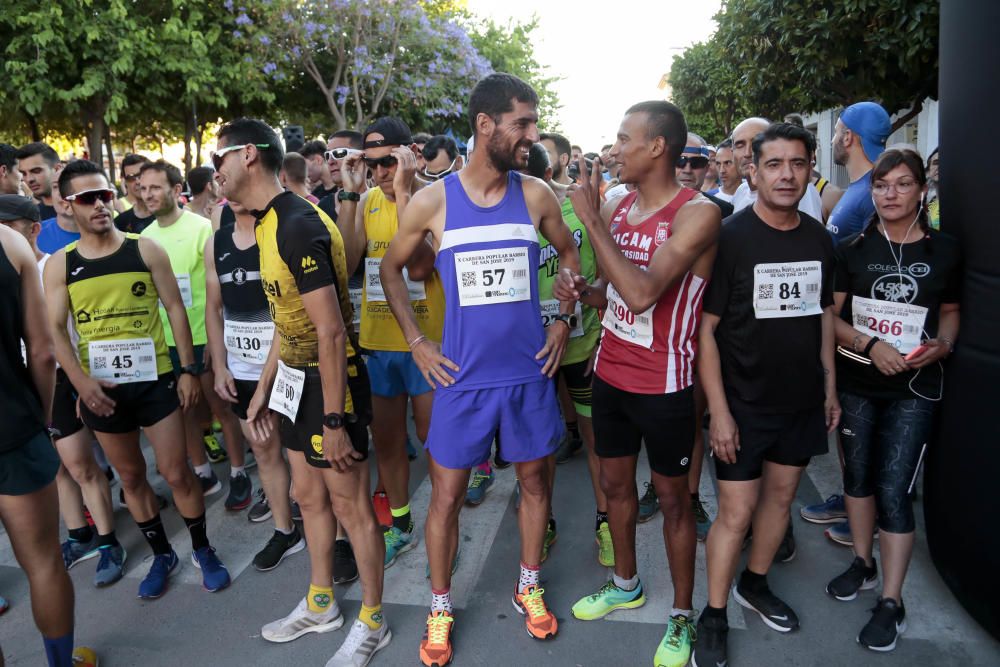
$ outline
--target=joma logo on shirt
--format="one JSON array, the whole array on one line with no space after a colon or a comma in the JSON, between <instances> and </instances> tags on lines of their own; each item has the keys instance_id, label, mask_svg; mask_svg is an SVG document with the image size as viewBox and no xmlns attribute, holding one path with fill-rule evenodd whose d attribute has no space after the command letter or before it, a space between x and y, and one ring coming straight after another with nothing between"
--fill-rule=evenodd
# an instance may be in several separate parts
<instances>
[{"instance_id":1,"label":"joma logo on shirt","mask_svg":"<svg viewBox=\"0 0 1000 667\"><path fill-rule=\"evenodd\" d=\"M305 273L309 273L318 269L318 266L315 260L310 256L305 256L301 261L301 266L304 272Z\"/></svg>"}]
</instances>

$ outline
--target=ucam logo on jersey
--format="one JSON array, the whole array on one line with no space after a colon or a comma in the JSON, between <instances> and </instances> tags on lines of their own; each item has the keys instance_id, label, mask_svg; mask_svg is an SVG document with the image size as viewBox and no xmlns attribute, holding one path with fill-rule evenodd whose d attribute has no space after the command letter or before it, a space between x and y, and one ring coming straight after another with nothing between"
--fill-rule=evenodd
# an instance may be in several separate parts
<instances>
[{"instance_id":1,"label":"ucam logo on jersey","mask_svg":"<svg viewBox=\"0 0 1000 667\"><path fill-rule=\"evenodd\" d=\"M667 240L669 228L669 223L665 222L658 222L657 228L654 242L656 246L660 246Z\"/></svg>"}]
</instances>

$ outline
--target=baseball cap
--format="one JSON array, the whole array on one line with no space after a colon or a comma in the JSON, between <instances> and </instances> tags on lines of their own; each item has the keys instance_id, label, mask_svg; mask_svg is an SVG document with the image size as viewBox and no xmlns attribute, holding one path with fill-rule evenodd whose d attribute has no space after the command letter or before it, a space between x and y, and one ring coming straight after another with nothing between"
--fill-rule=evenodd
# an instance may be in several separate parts
<instances>
[{"instance_id":1,"label":"baseball cap","mask_svg":"<svg viewBox=\"0 0 1000 667\"><path fill-rule=\"evenodd\" d=\"M410 129L402 120L389 116L385 116L378 119L368 126L364 133L364 141L363 148L372 148L386 146L404 146L412 143L412 137ZM368 136L375 133L381 134L383 139L369 141Z\"/></svg>"},{"instance_id":2,"label":"baseball cap","mask_svg":"<svg viewBox=\"0 0 1000 667\"><path fill-rule=\"evenodd\" d=\"M21 219L26 219L35 222L40 221L40 213L37 204L30 198L19 195L8 194L4 195L0 195L0 221L11 221Z\"/></svg>"},{"instance_id":3,"label":"baseball cap","mask_svg":"<svg viewBox=\"0 0 1000 667\"><path fill-rule=\"evenodd\" d=\"M842 113L840 117L841 122L854 133L861 137L863 150L867 158L874 163L885 149L885 143L891 132L891 123L889 115L879 104L872 102L860 102L847 107Z\"/></svg>"}]
</instances>

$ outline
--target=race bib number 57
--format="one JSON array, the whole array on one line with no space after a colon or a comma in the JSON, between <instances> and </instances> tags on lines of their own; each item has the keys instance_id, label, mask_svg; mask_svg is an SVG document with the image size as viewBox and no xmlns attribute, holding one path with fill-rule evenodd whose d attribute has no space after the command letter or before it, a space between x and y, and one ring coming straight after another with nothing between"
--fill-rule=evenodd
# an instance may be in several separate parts
<instances>
[{"instance_id":1,"label":"race bib number 57","mask_svg":"<svg viewBox=\"0 0 1000 667\"><path fill-rule=\"evenodd\" d=\"M757 319L798 317L819 315L823 312L820 303L822 279L822 266L820 261L805 261L803 262L773 263L757 264L754 268L753 305Z\"/></svg>"},{"instance_id":2,"label":"race bib number 57","mask_svg":"<svg viewBox=\"0 0 1000 667\"><path fill-rule=\"evenodd\" d=\"M520 247L455 253L455 269L460 305L464 307L524 301L531 298L531 285L529 271L528 248Z\"/></svg>"}]
</instances>

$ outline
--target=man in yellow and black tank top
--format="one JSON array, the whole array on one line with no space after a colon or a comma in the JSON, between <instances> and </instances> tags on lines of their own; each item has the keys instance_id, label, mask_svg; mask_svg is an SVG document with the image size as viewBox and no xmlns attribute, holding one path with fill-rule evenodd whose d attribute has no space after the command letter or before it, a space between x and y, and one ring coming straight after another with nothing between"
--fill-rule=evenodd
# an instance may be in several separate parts
<instances>
[{"instance_id":1,"label":"man in yellow and black tank top","mask_svg":"<svg viewBox=\"0 0 1000 667\"><path fill-rule=\"evenodd\" d=\"M194 559L200 568L206 590L217 591L229 585L231 578L207 539L204 499L200 485L187 463L180 407L194 404L200 397L191 334L184 305L167 254L156 242L117 230L110 215L114 194L99 166L83 159L70 163L60 175L59 190L69 204L82 238L52 256L46 266L44 280L57 358L80 398L80 418L94 433L120 478L128 508L155 555L148 573L139 586L139 598L156 599L165 592L169 575L180 562L169 542L160 519L157 500L146 478L146 463L139 447L139 428L143 428L153 445L157 468L170 485L176 505L190 531ZM166 309L183 366L180 379L174 380L158 309L158 299ZM69 338L67 318L71 314L80 339L75 350Z\"/></svg>"},{"instance_id":2,"label":"man in yellow and black tank top","mask_svg":"<svg viewBox=\"0 0 1000 667\"><path fill-rule=\"evenodd\" d=\"M272 431L271 411L280 413L279 434L288 454L295 491L309 538L310 584L305 600L287 616L264 626L260 634L268 641L287 642L307 631L327 631L340 626L341 614L333 594L334 513L350 535L362 583L362 608L358 619L334 660L339 664L366 664L373 653L386 645L391 636L381 610L382 574L382 543L367 492L367 426L372 412L365 368L347 329L352 313L347 286L347 271L342 236L330 218L307 200L282 189L277 176L284 158L279 136L262 121L243 118L222 126L213 158L223 196L244 206L257 217L256 237L260 253L261 278L275 325L275 339L247 413L248 426L262 438Z\"/></svg>"},{"instance_id":3,"label":"man in yellow and black tank top","mask_svg":"<svg viewBox=\"0 0 1000 667\"><path fill-rule=\"evenodd\" d=\"M389 567L398 555L415 547L414 525L409 506L409 462L407 454L407 401L411 401L418 439L426 441L434 393L412 358L411 348L389 306L379 277L381 261L398 229L399 217L408 204L415 185L416 160L409 128L398 118L384 117L375 121L364 133L364 155L348 157L340 171L344 186L339 223L344 233L349 259L356 261L364 253L364 278L360 332L360 345L367 352L374 415L373 434L380 480L385 491L377 490L373 500L384 530L385 566ZM433 268L434 252L427 246L416 254L404 272L412 307L423 337L441 342L444 313L444 295L439 275ZM358 198L366 169L371 169L377 185ZM349 260L348 269L354 268Z\"/></svg>"}]
</instances>

